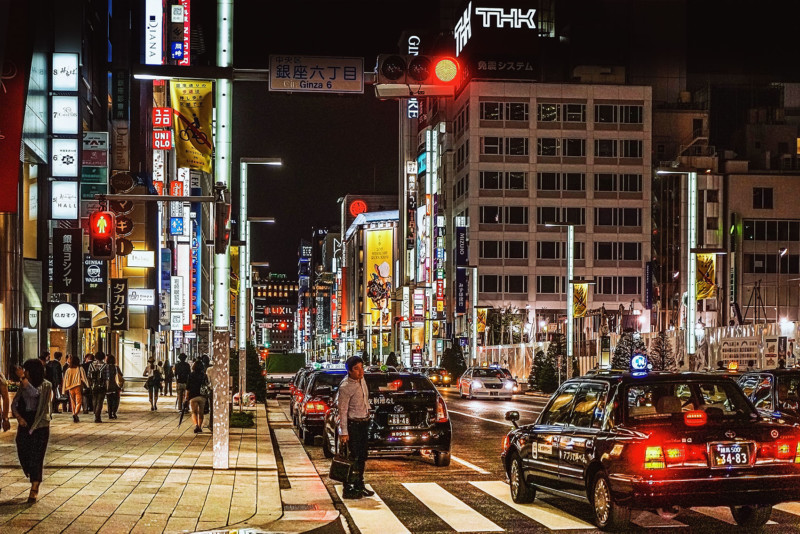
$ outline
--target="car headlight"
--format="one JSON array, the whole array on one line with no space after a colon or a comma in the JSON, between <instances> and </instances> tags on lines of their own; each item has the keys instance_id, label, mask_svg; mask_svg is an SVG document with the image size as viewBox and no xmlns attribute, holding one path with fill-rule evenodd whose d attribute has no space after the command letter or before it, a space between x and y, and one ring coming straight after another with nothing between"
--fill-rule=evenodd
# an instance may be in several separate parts
<instances>
[{"instance_id":1,"label":"car headlight","mask_svg":"<svg viewBox=\"0 0 800 534\"><path fill-rule=\"evenodd\" d=\"M476 379L474 381L473 379L472 385L477 388L481 388L483 387L483 383L480 380Z\"/></svg>"},{"instance_id":2,"label":"car headlight","mask_svg":"<svg viewBox=\"0 0 800 534\"><path fill-rule=\"evenodd\" d=\"M505 384L505 389L513 389L514 387L514 386L513 382L509 381L506 381Z\"/></svg>"}]
</instances>

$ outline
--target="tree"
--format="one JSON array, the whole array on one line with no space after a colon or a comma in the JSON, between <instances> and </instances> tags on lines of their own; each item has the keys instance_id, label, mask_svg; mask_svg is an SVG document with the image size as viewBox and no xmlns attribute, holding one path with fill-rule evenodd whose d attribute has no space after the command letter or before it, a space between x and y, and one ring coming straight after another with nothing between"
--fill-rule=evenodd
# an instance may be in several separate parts
<instances>
[{"instance_id":1,"label":"tree","mask_svg":"<svg viewBox=\"0 0 800 534\"><path fill-rule=\"evenodd\" d=\"M535 354L532 372L535 376L536 384L536 388L545 393L551 393L555 391L559 385L558 382L557 372L554 358L550 355L540 350Z\"/></svg>"},{"instance_id":2,"label":"tree","mask_svg":"<svg viewBox=\"0 0 800 534\"><path fill-rule=\"evenodd\" d=\"M611 364L612 368L617 369L629 369L631 359L634 353L638 353L647 354L647 350L640 335L627 332L621 335L616 345Z\"/></svg>"},{"instance_id":3,"label":"tree","mask_svg":"<svg viewBox=\"0 0 800 534\"><path fill-rule=\"evenodd\" d=\"M255 346L252 342L248 342L246 350L246 391L255 393L257 402L265 402L266 398L266 380L262 372L262 366L259 360L258 353ZM238 389L239 371L239 357L238 348L230 349L230 358L229 365L231 378Z\"/></svg>"},{"instance_id":4,"label":"tree","mask_svg":"<svg viewBox=\"0 0 800 534\"><path fill-rule=\"evenodd\" d=\"M671 345L670 340L665 331L661 331L652 341L649 348L649 358L654 370L673 371L677 371L677 367Z\"/></svg>"},{"instance_id":5,"label":"tree","mask_svg":"<svg viewBox=\"0 0 800 534\"><path fill-rule=\"evenodd\" d=\"M444 350L440 363L441 367L447 370L448 374L455 380L463 374L467 367L460 344L456 344Z\"/></svg>"}]
</instances>

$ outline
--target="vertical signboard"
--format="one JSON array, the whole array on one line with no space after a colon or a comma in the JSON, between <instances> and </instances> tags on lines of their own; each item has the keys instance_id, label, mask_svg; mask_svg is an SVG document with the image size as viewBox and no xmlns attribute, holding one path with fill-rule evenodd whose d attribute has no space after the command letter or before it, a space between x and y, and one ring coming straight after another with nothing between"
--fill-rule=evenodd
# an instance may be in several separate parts
<instances>
[{"instance_id":1,"label":"vertical signboard","mask_svg":"<svg viewBox=\"0 0 800 534\"><path fill-rule=\"evenodd\" d=\"M145 64L152 65L158 65L163 64L163 0L145 0L144 40L145 54Z\"/></svg>"},{"instance_id":2,"label":"vertical signboard","mask_svg":"<svg viewBox=\"0 0 800 534\"><path fill-rule=\"evenodd\" d=\"M468 298L468 285L466 268L461 267L456 268L455 291L455 296L456 300L455 307L455 314L461 314L466 313L467 302Z\"/></svg>"},{"instance_id":3,"label":"vertical signboard","mask_svg":"<svg viewBox=\"0 0 800 534\"><path fill-rule=\"evenodd\" d=\"M469 262L468 255L467 228L463 226L457 226L455 230L456 250L455 258L456 260L456 266L461 267L467 267Z\"/></svg>"},{"instance_id":4,"label":"vertical signboard","mask_svg":"<svg viewBox=\"0 0 800 534\"><path fill-rule=\"evenodd\" d=\"M111 278L110 283L109 314L109 325L111 330L122 331L128 330L128 282L126 278Z\"/></svg>"},{"instance_id":5,"label":"vertical signboard","mask_svg":"<svg viewBox=\"0 0 800 534\"><path fill-rule=\"evenodd\" d=\"M391 293L393 289L392 285L393 245L393 229L367 230L366 235L367 246L364 269L365 277L364 285L366 293L365 305L368 309L363 311L371 313L372 325L379 325L382 319L384 328L391 325L390 311ZM387 310L383 314L381 310Z\"/></svg>"},{"instance_id":6,"label":"vertical signboard","mask_svg":"<svg viewBox=\"0 0 800 534\"><path fill-rule=\"evenodd\" d=\"M83 293L83 275L81 262L82 256L82 229L69 229L53 228L53 293Z\"/></svg>"},{"instance_id":7,"label":"vertical signboard","mask_svg":"<svg viewBox=\"0 0 800 534\"><path fill-rule=\"evenodd\" d=\"M653 285L652 276L653 262L645 262L645 309L652 309L653 299Z\"/></svg>"},{"instance_id":8,"label":"vertical signboard","mask_svg":"<svg viewBox=\"0 0 800 534\"><path fill-rule=\"evenodd\" d=\"M93 258L88 254L84 254L83 258L84 270L84 290L81 296L81 303L87 303L104 304L108 301L107 288L108 290L107 262L104 260L98 260Z\"/></svg>"},{"instance_id":9,"label":"vertical signboard","mask_svg":"<svg viewBox=\"0 0 800 534\"><path fill-rule=\"evenodd\" d=\"M169 82L172 105L175 117L174 124L175 128L174 143L177 166L200 170L208 173L212 172L212 163L213 139L211 127L211 122L213 107L213 82L209 80L184 80L176 79Z\"/></svg>"}]
</instances>

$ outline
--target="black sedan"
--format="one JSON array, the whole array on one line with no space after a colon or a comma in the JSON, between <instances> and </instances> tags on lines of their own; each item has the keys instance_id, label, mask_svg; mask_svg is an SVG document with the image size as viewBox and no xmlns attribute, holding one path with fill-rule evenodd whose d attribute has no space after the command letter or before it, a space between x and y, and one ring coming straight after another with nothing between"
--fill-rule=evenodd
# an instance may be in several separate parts
<instances>
[{"instance_id":1,"label":"black sedan","mask_svg":"<svg viewBox=\"0 0 800 534\"><path fill-rule=\"evenodd\" d=\"M738 380L739 385L757 409L778 421L790 424L800 424L800 369L793 368L791 369L776 369L744 372Z\"/></svg>"},{"instance_id":2,"label":"black sedan","mask_svg":"<svg viewBox=\"0 0 800 534\"><path fill-rule=\"evenodd\" d=\"M369 454L400 455L431 453L436 466L449 466L452 429L445 401L427 377L417 374L391 373L366 373L365 379L368 386L372 420L368 433ZM339 418L338 409L335 401L326 417L323 439L323 451L326 457L332 457L339 448Z\"/></svg>"},{"instance_id":3,"label":"black sedan","mask_svg":"<svg viewBox=\"0 0 800 534\"><path fill-rule=\"evenodd\" d=\"M347 374L346 370L316 370L308 375L302 399L296 403L295 409L297 413L298 429L305 445L313 445L315 435L322 435L326 416L332 403L332 399L338 390L339 385Z\"/></svg>"},{"instance_id":4,"label":"black sedan","mask_svg":"<svg viewBox=\"0 0 800 534\"><path fill-rule=\"evenodd\" d=\"M654 510L664 517L674 517L681 507L706 506L730 506L735 522L751 530L768 522L773 504L800 499L800 428L764 420L731 378L698 373L599 372L565 382L555 393L535 423L514 429L504 438L502 462L510 483L512 500L519 503L533 501L538 490L591 503L597 525L604 530L627 529L633 509ZM519 414L511 411L505 416L516 424Z\"/></svg>"}]
</instances>

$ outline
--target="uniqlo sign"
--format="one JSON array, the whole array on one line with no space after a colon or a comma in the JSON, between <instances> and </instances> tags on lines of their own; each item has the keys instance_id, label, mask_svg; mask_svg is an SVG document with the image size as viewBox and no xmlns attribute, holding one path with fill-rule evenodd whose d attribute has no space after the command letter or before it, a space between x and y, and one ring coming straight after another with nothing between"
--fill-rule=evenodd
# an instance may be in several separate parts
<instances>
[{"instance_id":1,"label":"uniqlo sign","mask_svg":"<svg viewBox=\"0 0 800 534\"><path fill-rule=\"evenodd\" d=\"M157 107L153 109L153 114L152 119L154 128L172 128L172 116L173 110L169 107Z\"/></svg>"},{"instance_id":2,"label":"uniqlo sign","mask_svg":"<svg viewBox=\"0 0 800 534\"><path fill-rule=\"evenodd\" d=\"M152 144L154 150L169 150L173 148L172 137L172 130L154 130L153 133Z\"/></svg>"}]
</instances>

